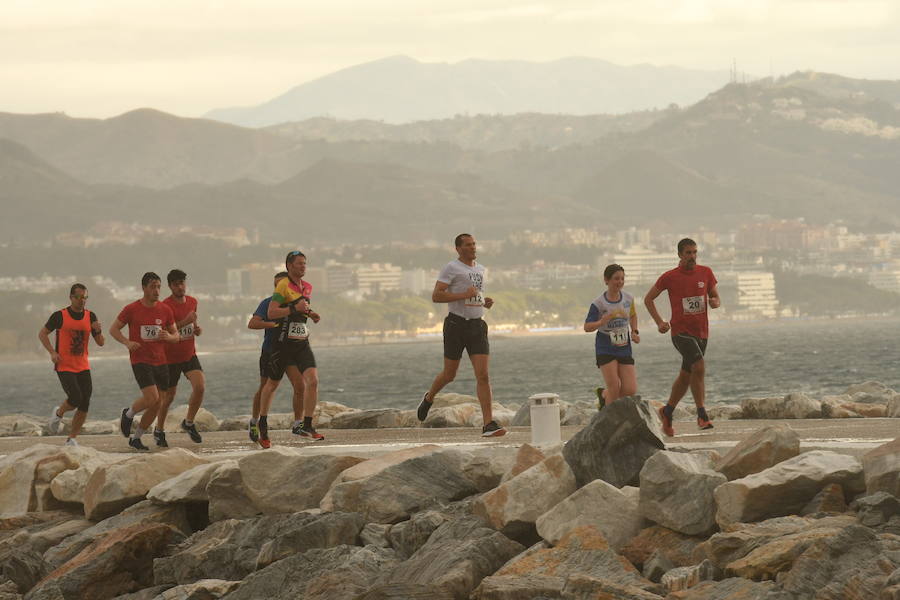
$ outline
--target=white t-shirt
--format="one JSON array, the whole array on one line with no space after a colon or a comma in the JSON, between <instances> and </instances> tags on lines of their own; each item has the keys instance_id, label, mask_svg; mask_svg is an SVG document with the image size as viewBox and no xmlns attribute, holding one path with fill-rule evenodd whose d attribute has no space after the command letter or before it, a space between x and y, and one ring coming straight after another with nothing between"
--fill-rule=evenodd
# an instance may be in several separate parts
<instances>
[{"instance_id":1,"label":"white t-shirt","mask_svg":"<svg viewBox=\"0 0 900 600\"><path fill-rule=\"evenodd\" d=\"M449 284L448 291L452 293L460 293L465 291L470 287L474 286L479 292L476 296L462 300L453 301L449 303L449 312L468 319L479 318L484 314L484 292L485 268L477 263L471 267L457 259L447 264L440 272L437 281Z\"/></svg>"}]
</instances>

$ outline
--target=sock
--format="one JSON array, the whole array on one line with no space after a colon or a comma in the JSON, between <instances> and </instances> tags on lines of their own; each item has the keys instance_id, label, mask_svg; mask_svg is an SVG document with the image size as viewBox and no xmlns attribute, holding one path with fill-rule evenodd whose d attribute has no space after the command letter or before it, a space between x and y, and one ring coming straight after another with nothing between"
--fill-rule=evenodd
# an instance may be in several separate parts
<instances>
[{"instance_id":1,"label":"sock","mask_svg":"<svg viewBox=\"0 0 900 600\"><path fill-rule=\"evenodd\" d=\"M674 411L674 407L668 404L666 404L663 410L663 413L671 420L673 416Z\"/></svg>"},{"instance_id":2,"label":"sock","mask_svg":"<svg viewBox=\"0 0 900 600\"><path fill-rule=\"evenodd\" d=\"M53 414L55 414L57 418L62 418L63 416L62 414L58 414L60 413L60 408L62 407L57 407L55 413Z\"/></svg>"},{"instance_id":3,"label":"sock","mask_svg":"<svg viewBox=\"0 0 900 600\"><path fill-rule=\"evenodd\" d=\"M145 432L140 426L137 426L134 431L135 432L131 435L131 439L140 439L141 437Z\"/></svg>"},{"instance_id":4,"label":"sock","mask_svg":"<svg viewBox=\"0 0 900 600\"><path fill-rule=\"evenodd\" d=\"M185 425L190 426L191 426L195 423L193 421L185 419L184 421Z\"/></svg>"},{"instance_id":5,"label":"sock","mask_svg":"<svg viewBox=\"0 0 900 600\"><path fill-rule=\"evenodd\" d=\"M697 408L697 413L698 417L704 420L709 420L706 412L705 407L702 407L702 406Z\"/></svg>"},{"instance_id":6,"label":"sock","mask_svg":"<svg viewBox=\"0 0 900 600\"><path fill-rule=\"evenodd\" d=\"M294 420L292 424L292 428L296 428L297 427L304 421L301 420Z\"/></svg>"},{"instance_id":7,"label":"sock","mask_svg":"<svg viewBox=\"0 0 900 600\"><path fill-rule=\"evenodd\" d=\"M164 429L158 427L154 427L154 432L164 433Z\"/></svg>"},{"instance_id":8,"label":"sock","mask_svg":"<svg viewBox=\"0 0 900 600\"><path fill-rule=\"evenodd\" d=\"M251 418L250 420L250 424L253 425L254 425L258 424L259 420L258 418Z\"/></svg>"},{"instance_id":9,"label":"sock","mask_svg":"<svg viewBox=\"0 0 900 600\"><path fill-rule=\"evenodd\" d=\"M312 422L313 418L311 417L304 416L303 423L304 428L311 428L312 426Z\"/></svg>"},{"instance_id":10,"label":"sock","mask_svg":"<svg viewBox=\"0 0 900 600\"><path fill-rule=\"evenodd\" d=\"M136 412L131 408L129 408L126 412L126 416L133 419L136 414Z\"/></svg>"},{"instance_id":11,"label":"sock","mask_svg":"<svg viewBox=\"0 0 900 600\"><path fill-rule=\"evenodd\" d=\"M258 422L260 431L260 437L266 439L268 438L268 432L267 415L261 415Z\"/></svg>"}]
</instances>

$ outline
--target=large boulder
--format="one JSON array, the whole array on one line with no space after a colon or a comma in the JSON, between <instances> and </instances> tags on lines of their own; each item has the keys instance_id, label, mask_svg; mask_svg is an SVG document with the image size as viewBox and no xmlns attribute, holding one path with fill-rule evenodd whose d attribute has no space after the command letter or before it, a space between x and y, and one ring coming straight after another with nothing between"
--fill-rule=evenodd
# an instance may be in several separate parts
<instances>
[{"instance_id":1,"label":"large boulder","mask_svg":"<svg viewBox=\"0 0 900 600\"><path fill-rule=\"evenodd\" d=\"M702 535L711 533L716 527L713 490L727 481L726 477L712 469L709 460L696 455L665 451L660 451L649 458L640 473L640 512L645 518L676 531L689 535Z\"/></svg>"},{"instance_id":2,"label":"large boulder","mask_svg":"<svg viewBox=\"0 0 900 600\"><path fill-rule=\"evenodd\" d=\"M77 468L66 470L54 477L50 483L50 490L54 498L64 504L84 504L84 493L88 482L93 474L98 468L108 466L132 458L130 454L101 452L86 446L81 446L70 449L70 454L78 463Z\"/></svg>"},{"instance_id":3,"label":"large boulder","mask_svg":"<svg viewBox=\"0 0 900 600\"><path fill-rule=\"evenodd\" d=\"M208 520L212 522L234 518L246 518L258 515L260 512L255 505L243 480L240 467L237 460L228 460L218 464L211 474L206 489L206 494L209 499L208 506Z\"/></svg>"},{"instance_id":4,"label":"large boulder","mask_svg":"<svg viewBox=\"0 0 900 600\"><path fill-rule=\"evenodd\" d=\"M46 419L31 415L18 414L0 416L0 437L17 436L40 436L44 435L44 428L46 424Z\"/></svg>"},{"instance_id":5,"label":"large boulder","mask_svg":"<svg viewBox=\"0 0 900 600\"><path fill-rule=\"evenodd\" d=\"M595 594L587 597L598 598L626 598L642 596L627 596L625 590L631 590L633 594L644 592L656 594L662 591L657 585L644 578L627 560L613 551L599 531L589 526L582 526L571 531L553 548L537 547L524 552L511 560L494 574L484 579L471 596L476 600L498 600L524 598L561 598L564 589L571 580L586 576L601 580L607 585L616 587L615 591L605 591L606 595Z\"/></svg>"},{"instance_id":6,"label":"large boulder","mask_svg":"<svg viewBox=\"0 0 900 600\"><path fill-rule=\"evenodd\" d=\"M394 523L405 519L412 514L438 504L461 499L478 492L477 486L464 473L465 455L457 450L447 450L439 452L433 452L414 457L381 469L369 476L344 482L336 485L330 490L332 510L362 513L369 522Z\"/></svg>"},{"instance_id":7,"label":"large boulder","mask_svg":"<svg viewBox=\"0 0 900 600\"><path fill-rule=\"evenodd\" d=\"M537 519L536 524L537 533L551 545L555 545L571 530L581 526L590 525L598 529L604 536L612 549L618 551L629 541L639 533L645 521L638 508L638 489L629 487L619 489L600 479L591 482L573 493L551 508Z\"/></svg>"},{"instance_id":8,"label":"large boulder","mask_svg":"<svg viewBox=\"0 0 900 600\"><path fill-rule=\"evenodd\" d=\"M886 586L891 572L900 567L900 539L892 535L878 535L870 529L860 525L849 525L835 535L824 537L814 542L794 561L791 570L779 581L783 586L784 591L796 598L815 598L819 600L858 600L879 598L882 590Z\"/></svg>"},{"instance_id":9,"label":"large boulder","mask_svg":"<svg viewBox=\"0 0 900 600\"><path fill-rule=\"evenodd\" d=\"M387 538L390 544L397 552L400 557L405 559L411 556L426 543L433 533L442 525L451 518L438 510L429 510L413 514L409 520L402 521L391 526L387 533Z\"/></svg>"},{"instance_id":10,"label":"large boulder","mask_svg":"<svg viewBox=\"0 0 900 600\"><path fill-rule=\"evenodd\" d=\"M776 600L770 595L775 589L775 583L770 581L762 582L751 581L737 577L733 577L718 581L706 581L686 590L670 593L665 599L670 600L720 600L729 599L752 600Z\"/></svg>"},{"instance_id":11,"label":"large boulder","mask_svg":"<svg viewBox=\"0 0 900 600\"><path fill-rule=\"evenodd\" d=\"M102 539L115 534L121 530L132 528L137 525L156 524L168 525L185 537L192 533L189 516L185 506L180 504L164 506L155 505L148 501L144 501L128 508L114 516L99 522L75 535L66 537L44 553L44 558L52 568L58 567L72 559L86 548Z\"/></svg>"},{"instance_id":12,"label":"large boulder","mask_svg":"<svg viewBox=\"0 0 900 600\"><path fill-rule=\"evenodd\" d=\"M884 405L897 393L880 382L872 381L868 381L864 383L849 385L845 393L851 398L853 402L869 404L880 404Z\"/></svg>"},{"instance_id":13,"label":"large boulder","mask_svg":"<svg viewBox=\"0 0 900 600\"><path fill-rule=\"evenodd\" d=\"M404 410L393 408L384 408L382 409L373 409L350 412L345 412L335 415L330 422L330 427L334 429L363 429L386 428L398 428L404 426Z\"/></svg>"},{"instance_id":14,"label":"large boulder","mask_svg":"<svg viewBox=\"0 0 900 600\"><path fill-rule=\"evenodd\" d=\"M863 465L865 473L866 489L867 493L872 494L878 491L883 491L900 498L900 437L873 449L863 456Z\"/></svg>"},{"instance_id":15,"label":"large boulder","mask_svg":"<svg viewBox=\"0 0 900 600\"><path fill-rule=\"evenodd\" d=\"M798 455L800 448L800 439L798 434L787 425L781 423L766 426L754 432L742 440L728 452L716 465L716 470L725 475L728 480L738 479L761 471L787 459Z\"/></svg>"},{"instance_id":16,"label":"large boulder","mask_svg":"<svg viewBox=\"0 0 900 600\"><path fill-rule=\"evenodd\" d=\"M429 540L408 559L393 569L381 581L385 583L409 583L433 586L450 592L454 598L466 598L485 576L493 574L508 560L522 552L525 548L498 532L486 527L482 519L472 516L452 520L443 524L430 536Z\"/></svg>"},{"instance_id":17,"label":"large boulder","mask_svg":"<svg viewBox=\"0 0 900 600\"><path fill-rule=\"evenodd\" d=\"M893 418L900 418L900 394L894 394L888 401L886 405L886 412L885 416Z\"/></svg>"},{"instance_id":18,"label":"large boulder","mask_svg":"<svg viewBox=\"0 0 900 600\"><path fill-rule=\"evenodd\" d=\"M840 484L851 498L865 489L862 464L854 457L827 451L810 451L777 464L761 472L723 484L717 488L714 493L717 508L716 519L721 528L733 522L751 522L779 516L799 513L810 500L825 486L832 483Z\"/></svg>"},{"instance_id":19,"label":"large boulder","mask_svg":"<svg viewBox=\"0 0 900 600\"><path fill-rule=\"evenodd\" d=\"M84 512L87 519L100 520L115 514L125 508L142 500L153 486L207 461L186 450L179 448L172 448L166 452L137 456L121 462L97 468L89 479L84 491Z\"/></svg>"},{"instance_id":20,"label":"large boulder","mask_svg":"<svg viewBox=\"0 0 900 600\"><path fill-rule=\"evenodd\" d=\"M205 408L201 407L194 418L194 423L199 432L211 432L219 430L220 422L218 418L211 412ZM170 410L166 419L164 427L167 432L179 433L183 431L180 426L181 422L185 419L189 408L187 404L181 404Z\"/></svg>"},{"instance_id":21,"label":"large boulder","mask_svg":"<svg viewBox=\"0 0 900 600\"><path fill-rule=\"evenodd\" d=\"M261 547L255 568L260 569L293 554L300 553L316 548L328 548L343 544L354 545L360 537L365 521L359 513L337 513L311 514L305 519L296 519L290 522L290 526L283 527Z\"/></svg>"},{"instance_id":22,"label":"large boulder","mask_svg":"<svg viewBox=\"0 0 900 600\"><path fill-rule=\"evenodd\" d=\"M152 563L154 558L161 555L170 544L184 538L180 533L168 525L160 523L146 523L120 529L98 540L67 562L47 575L29 594L29 600L46 600L86 598L101 600L112 598L121 594L138 590L152 585Z\"/></svg>"},{"instance_id":23,"label":"large boulder","mask_svg":"<svg viewBox=\"0 0 900 600\"><path fill-rule=\"evenodd\" d=\"M642 569L655 553L659 553L669 561L676 566L689 566L698 562L693 558L697 548L705 541L702 537L686 535L658 525L653 525L642 530L627 543L619 552L638 568Z\"/></svg>"},{"instance_id":24,"label":"large boulder","mask_svg":"<svg viewBox=\"0 0 900 600\"><path fill-rule=\"evenodd\" d=\"M21 547L17 544L8 544L0 544L0 582L10 581L15 584L15 592L24 594L38 583L48 572L48 568L40 553L28 547Z\"/></svg>"},{"instance_id":25,"label":"large boulder","mask_svg":"<svg viewBox=\"0 0 900 600\"><path fill-rule=\"evenodd\" d=\"M332 420L338 415L351 412L357 412L359 409L349 407L339 403L320 400L317 403L314 415L314 421L317 428L329 428Z\"/></svg>"},{"instance_id":26,"label":"large boulder","mask_svg":"<svg viewBox=\"0 0 900 600\"><path fill-rule=\"evenodd\" d=\"M352 599L366 592L381 575L391 570L398 562L392 550L369 546L364 548L355 546L340 545L329 549L315 549L288 557L251 574L242 581L240 587L229 595L227 600L295 600L299 598L310 600Z\"/></svg>"},{"instance_id":27,"label":"large boulder","mask_svg":"<svg viewBox=\"0 0 900 600\"><path fill-rule=\"evenodd\" d=\"M59 446L47 444L36 444L25 449L0 458L0 514L13 515L38 510L38 498L35 487L37 483L47 483L38 481L38 465L47 460L60 463L65 467L68 459L64 450Z\"/></svg>"},{"instance_id":28,"label":"large boulder","mask_svg":"<svg viewBox=\"0 0 900 600\"><path fill-rule=\"evenodd\" d=\"M780 398L750 398L741 400L742 418L747 419L800 419L821 418L822 410L820 402L801 393L793 393Z\"/></svg>"},{"instance_id":29,"label":"large boulder","mask_svg":"<svg viewBox=\"0 0 900 600\"><path fill-rule=\"evenodd\" d=\"M502 532L509 537L527 544L538 540L535 523L538 518L576 490L575 477L562 455L553 455L477 499L473 508L474 513L484 518L490 526Z\"/></svg>"},{"instance_id":30,"label":"large boulder","mask_svg":"<svg viewBox=\"0 0 900 600\"><path fill-rule=\"evenodd\" d=\"M216 579L204 579L194 583L177 586L167 589L153 598L153 600L211 600L222 598L239 587L241 581L231 581Z\"/></svg>"},{"instance_id":31,"label":"large boulder","mask_svg":"<svg viewBox=\"0 0 900 600\"><path fill-rule=\"evenodd\" d=\"M588 424L566 443L562 453L574 473L579 488L596 479L601 479L617 487L638 485L640 471L645 461L664 446L659 419L647 402L641 400L639 396L620 398L596 414Z\"/></svg>"},{"instance_id":32,"label":"large boulder","mask_svg":"<svg viewBox=\"0 0 900 600\"><path fill-rule=\"evenodd\" d=\"M221 463L209 463L198 465L181 473L170 479L164 480L150 489L147 494L148 499L159 504L182 502L208 502L207 486L214 472L220 467Z\"/></svg>"},{"instance_id":33,"label":"large boulder","mask_svg":"<svg viewBox=\"0 0 900 600\"><path fill-rule=\"evenodd\" d=\"M542 461L552 454L558 454L562 452L563 443L548 447L536 447L524 442L516 451L512 464L509 468L502 476L501 483L509 480Z\"/></svg>"}]
</instances>

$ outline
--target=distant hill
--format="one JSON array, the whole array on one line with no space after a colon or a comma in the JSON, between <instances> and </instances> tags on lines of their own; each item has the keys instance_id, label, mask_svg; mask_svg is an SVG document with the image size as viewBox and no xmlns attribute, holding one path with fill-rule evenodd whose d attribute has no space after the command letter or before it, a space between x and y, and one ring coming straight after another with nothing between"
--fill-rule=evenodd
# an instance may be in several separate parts
<instances>
[{"instance_id":1,"label":"distant hill","mask_svg":"<svg viewBox=\"0 0 900 600\"><path fill-rule=\"evenodd\" d=\"M615 114L665 107L671 104L691 104L729 81L727 71L701 71L669 66L636 65L623 67L600 59L573 57L542 63L515 61L466 60L458 63L424 63L405 56L395 56L350 67L297 86L277 97L257 106L215 109L205 114L207 118L252 127L261 127L325 116L344 120L369 119L396 123L449 118L455 115L538 113L578 115Z\"/></svg>"}]
</instances>

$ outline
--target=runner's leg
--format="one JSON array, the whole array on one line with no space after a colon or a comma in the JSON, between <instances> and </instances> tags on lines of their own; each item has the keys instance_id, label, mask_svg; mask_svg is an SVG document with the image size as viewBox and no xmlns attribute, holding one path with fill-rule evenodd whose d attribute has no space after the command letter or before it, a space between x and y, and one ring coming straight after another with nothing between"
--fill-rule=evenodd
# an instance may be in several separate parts
<instances>
[{"instance_id":1,"label":"runner's leg","mask_svg":"<svg viewBox=\"0 0 900 600\"><path fill-rule=\"evenodd\" d=\"M160 399L163 392L159 391L158 387L154 384L145 387L141 389L142 396L133 404L132 409L136 414L144 411L139 424L139 428L143 432L147 431L153 423L159 410Z\"/></svg>"},{"instance_id":2,"label":"runner's leg","mask_svg":"<svg viewBox=\"0 0 900 600\"><path fill-rule=\"evenodd\" d=\"M690 376L690 388L696 406L699 409L704 407L705 397L705 362L703 358L692 364Z\"/></svg>"},{"instance_id":3,"label":"runner's leg","mask_svg":"<svg viewBox=\"0 0 900 600\"><path fill-rule=\"evenodd\" d=\"M493 420L492 411L492 392L488 370L490 354L475 354L469 356L472 363L476 380L476 387L477 395L483 414L483 421L485 425L489 423Z\"/></svg>"},{"instance_id":4,"label":"runner's leg","mask_svg":"<svg viewBox=\"0 0 900 600\"><path fill-rule=\"evenodd\" d=\"M428 392L428 401L433 401L434 397L447 385L455 379L461 359L454 360L444 357L443 369L434 379Z\"/></svg>"},{"instance_id":5,"label":"runner's leg","mask_svg":"<svg viewBox=\"0 0 900 600\"><path fill-rule=\"evenodd\" d=\"M203 402L205 391L205 377L202 369L195 369L185 373L185 376L191 384L192 390L188 406L187 414L185 420L189 423L193 422Z\"/></svg>"},{"instance_id":6,"label":"runner's leg","mask_svg":"<svg viewBox=\"0 0 900 600\"><path fill-rule=\"evenodd\" d=\"M260 408L262 391L268 379L267 377L260 377L260 381L259 386L253 398L252 405L252 416L251 414L253 420L258 420L260 413Z\"/></svg>"},{"instance_id":7,"label":"runner's leg","mask_svg":"<svg viewBox=\"0 0 900 600\"><path fill-rule=\"evenodd\" d=\"M160 392L159 402L157 411L156 430L161 431L165 431L165 422L167 418L169 409L177 392L177 386L171 386L170 388L164 391Z\"/></svg>"},{"instance_id":8,"label":"runner's leg","mask_svg":"<svg viewBox=\"0 0 900 600\"><path fill-rule=\"evenodd\" d=\"M621 385L619 397L634 396L637 392L637 382L636 369L635 365L625 364L618 364L618 374Z\"/></svg>"},{"instance_id":9,"label":"runner's leg","mask_svg":"<svg viewBox=\"0 0 900 600\"><path fill-rule=\"evenodd\" d=\"M293 388L292 407L295 421L302 421L304 413L304 403L305 385L302 377L296 382L292 381Z\"/></svg>"},{"instance_id":10,"label":"runner's leg","mask_svg":"<svg viewBox=\"0 0 900 600\"><path fill-rule=\"evenodd\" d=\"M599 367L600 368L605 384L604 398L606 405L621 397L621 391L622 383L619 376L618 363L615 359Z\"/></svg>"},{"instance_id":11,"label":"runner's leg","mask_svg":"<svg viewBox=\"0 0 900 600\"><path fill-rule=\"evenodd\" d=\"M79 400L76 412L73 418L69 436L70 439L74 439L80 432L86 419L92 394L92 380L90 370L78 374L77 381L81 396Z\"/></svg>"},{"instance_id":12,"label":"runner's leg","mask_svg":"<svg viewBox=\"0 0 900 600\"><path fill-rule=\"evenodd\" d=\"M73 418L69 435L68 438L75 438L80 432L86 419L88 412L78 409L77 409Z\"/></svg>"},{"instance_id":13,"label":"runner's leg","mask_svg":"<svg viewBox=\"0 0 900 600\"><path fill-rule=\"evenodd\" d=\"M690 373L682 369L673 383L669 397L668 404L674 408L684 396L688 390L690 386L691 377Z\"/></svg>"},{"instance_id":14,"label":"runner's leg","mask_svg":"<svg viewBox=\"0 0 900 600\"><path fill-rule=\"evenodd\" d=\"M317 368L313 367L307 369L302 373L303 407L303 417L312 419L314 416L318 398L318 383Z\"/></svg>"}]
</instances>

